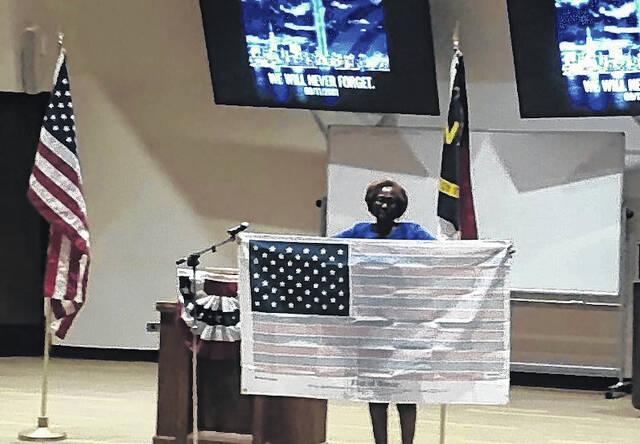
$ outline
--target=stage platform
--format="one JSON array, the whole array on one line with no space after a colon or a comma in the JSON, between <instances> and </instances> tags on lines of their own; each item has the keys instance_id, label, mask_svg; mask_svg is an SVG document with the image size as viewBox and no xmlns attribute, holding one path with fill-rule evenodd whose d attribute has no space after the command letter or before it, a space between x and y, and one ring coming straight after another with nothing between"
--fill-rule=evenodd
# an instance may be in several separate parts
<instances>
[{"instance_id":1,"label":"stage platform","mask_svg":"<svg viewBox=\"0 0 640 444\"><path fill-rule=\"evenodd\" d=\"M476 444L531 443L573 444L635 443L640 435L640 411L633 409L630 396L608 401L600 392L513 387L511 391L511 403L504 407L474 406L450 406L446 443ZM150 443L155 432L157 377L157 364L150 362L123 362L53 358L51 364L49 415L52 427L66 431L70 437L64 443L75 444L133 444ZM34 426L39 409L41 358L0 358L0 443L17 443L17 432ZM364 444L373 442L366 405L345 402L329 402L327 422L327 436L329 444ZM435 406L419 407L416 444L434 444L438 442L439 408ZM391 443L399 443L397 412L392 410L390 425Z\"/></svg>"}]
</instances>

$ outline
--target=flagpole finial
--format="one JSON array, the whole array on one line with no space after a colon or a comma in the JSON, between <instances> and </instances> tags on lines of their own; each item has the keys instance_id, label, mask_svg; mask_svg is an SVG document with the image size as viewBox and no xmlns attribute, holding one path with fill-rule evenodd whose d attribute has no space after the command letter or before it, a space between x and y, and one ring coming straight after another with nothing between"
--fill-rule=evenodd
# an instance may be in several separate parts
<instances>
[{"instance_id":1,"label":"flagpole finial","mask_svg":"<svg viewBox=\"0 0 640 444\"><path fill-rule=\"evenodd\" d=\"M460 30L460 22L456 21L452 37L454 51L459 51L460 41L460 36L459 38Z\"/></svg>"},{"instance_id":2,"label":"flagpole finial","mask_svg":"<svg viewBox=\"0 0 640 444\"><path fill-rule=\"evenodd\" d=\"M58 32L58 47L62 49L64 37L64 32Z\"/></svg>"}]
</instances>

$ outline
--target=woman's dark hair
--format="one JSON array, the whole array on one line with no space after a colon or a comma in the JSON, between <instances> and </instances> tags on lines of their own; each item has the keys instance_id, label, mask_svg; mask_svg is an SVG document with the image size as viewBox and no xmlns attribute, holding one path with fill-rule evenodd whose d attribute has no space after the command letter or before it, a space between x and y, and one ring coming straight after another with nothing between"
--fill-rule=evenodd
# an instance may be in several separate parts
<instances>
[{"instance_id":1,"label":"woman's dark hair","mask_svg":"<svg viewBox=\"0 0 640 444\"><path fill-rule=\"evenodd\" d=\"M408 204L408 198L405 189L395 181L388 179L382 179L384 180L379 180L372 183L366 188L365 201L369 210L370 211L378 193L385 187L392 187L392 191L397 198L397 202L396 213L394 219L401 217L404 213Z\"/></svg>"}]
</instances>

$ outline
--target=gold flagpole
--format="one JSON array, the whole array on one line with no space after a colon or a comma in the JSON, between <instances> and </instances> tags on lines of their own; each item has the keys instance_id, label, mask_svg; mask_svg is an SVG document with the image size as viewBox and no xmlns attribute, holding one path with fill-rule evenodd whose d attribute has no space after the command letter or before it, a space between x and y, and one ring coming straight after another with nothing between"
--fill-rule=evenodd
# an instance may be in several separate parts
<instances>
[{"instance_id":1,"label":"gold flagpole","mask_svg":"<svg viewBox=\"0 0 640 444\"><path fill-rule=\"evenodd\" d=\"M48 428L47 405L48 379L48 374L49 352L51 341L50 316L50 301L48 297L44 299L45 323L43 369L41 392L41 401L40 416L38 417L37 426L35 429L22 432L18 435L19 439L25 441L57 441L66 439L67 436L65 432L61 432L53 431Z\"/></svg>"},{"instance_id":2,"label":"gold flagpole","mask_svg":"<svg viewBox=\"0 0 640 444\"><path fill-rule=\"evenodd\" d=\"M440 409L440 444L445 444L446 428L447 404L441 404ZM460 53L460 22L456 21L452 37L452 41L454 52L456 55ZM453 85L454 80L455 79L451 78L449 91L451 92ZM455 61L455 55L454 58ZM453 61L452 64L453 67Z\"/></svg>"},{"instance_id":3,"label":"gold flagpole","mask_svg":"<svg viewBox=\"0 0 640 444\"><path fill-rule=\"evenodd\" d=\"M66 439L67 436L65 432L59 432L50 430L48 426L49 422L47 415L48 372L49 356L51 341L51 313L50 298L44 297L44 313L45 317L44 328L44 345L43 368L41 391L41 398L40 415L37 422L37 428L19 433L18 438L24 441L57 441ZM62 47L64 35L61 31L58 35L58 49L62 52Z\"/></svg>"}]
</instances>

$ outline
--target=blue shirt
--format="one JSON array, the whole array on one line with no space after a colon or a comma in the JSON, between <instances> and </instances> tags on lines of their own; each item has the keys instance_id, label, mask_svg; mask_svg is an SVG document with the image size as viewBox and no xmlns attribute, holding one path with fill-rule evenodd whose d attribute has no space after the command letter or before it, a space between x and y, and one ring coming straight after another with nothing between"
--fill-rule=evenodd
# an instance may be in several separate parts
<instances>
[{"instance_id":1,"label":"blue shirt","mask_svg":"<svg viewBox=\"0 0 640 444\"><path fill-rule=\"evenodd\" d=\"M383 239L425 240L437 240L432 236L417 223L406 222L404 223L400 223L394 227L389 235ZM352 227L334 236L336 238L352 238L375 239L380 239L379 235L373 230L374 223L363 222L357 223Z\"/></svg>"}]
</instances>

